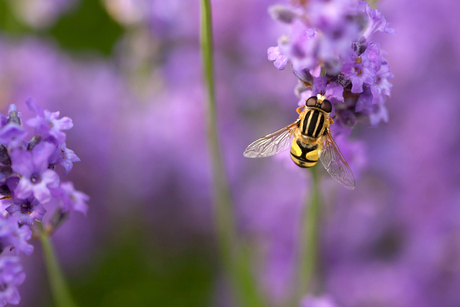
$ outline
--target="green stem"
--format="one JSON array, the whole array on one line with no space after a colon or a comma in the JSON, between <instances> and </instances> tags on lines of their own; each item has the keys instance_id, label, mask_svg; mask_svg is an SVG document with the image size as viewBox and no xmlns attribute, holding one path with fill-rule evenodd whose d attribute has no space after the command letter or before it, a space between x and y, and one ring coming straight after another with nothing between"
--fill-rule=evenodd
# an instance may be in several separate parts
<instances>
[{"instance_id":1,"label":"green stem","mask_svg":"<svg viewBox=\"0 0 460 307\"><path fill-rule=\"evenodd\" d=\"M320 204L319 177L317 167L311 168L312 178L312 184L311 195L309 201L306 205L304 219L302 224L301 241L299 255L299 275L297 299L300 300L305 294L313 292L312 283L313 278L318 265L318 238L320 219Z\"/></svg>"},{"instance_id":2,"label":"green stem","mask_svg":"<svg viewBox=\"0 0 460 307\"><path fill-rule=\"evenodd\" d=\"M239 301L239 306L264 306L259 296L252 273L249 253L244 247L239 245L236 226L231 197L228 185L219 143L215 94L213 52L212 15L210 0L200 0L201 6L201 45L204 79L207 95L207 137L212 166L213 184L213 207L214 221L219 243L219 247L221 256L225 270L230 279L232 285L237 294Z\"/></svg>"},{"instance_id":3,"label":"green stem","mask_svg":"<svg viewBox=\"0 0 460 307\"><path fill-rule=\"evenodd\" d=\"M42 223L37 223L38 225L39 235L42 246L43 254L47 269L48 275L51 291L55 306L60 307L76 307L76 305L72 298L64 277L57 261L50 238L44 229Z\"/></svg>"},{"instance_id":4,"label":"green stem","mask_svg":"<svg viewBox=\"0 0 460 307\"><path fill-rule=\"evenodd\" d=\"M201 9L202 13L201 20L201 44L205 82L207 90L207 136L212 166L214 190L214 209L219 237L224 253L227 257L232 254L231 247L235 245L236 241L236 232L230 194L228 187L220 149L216 116L216 109L214 76L213 53L211 16L211 6L209 0L201 0Z\"/></svg>"}]
</instances>

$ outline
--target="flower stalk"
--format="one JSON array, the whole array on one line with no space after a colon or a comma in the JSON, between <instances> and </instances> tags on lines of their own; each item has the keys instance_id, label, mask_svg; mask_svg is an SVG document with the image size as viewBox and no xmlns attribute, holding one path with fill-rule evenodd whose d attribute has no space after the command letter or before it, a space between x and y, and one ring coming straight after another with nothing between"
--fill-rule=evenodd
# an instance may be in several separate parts
<instances>
[{"instance_id":1,"label":"flower stalk","mask_svg":"<svg viewBox=\"0 0 460 307\"><path fill-rule=\"evenodd\" d=\"M237 293L237 299L239 302L239 306L264 306L259 296L252 272L250 261L250 256L246 249L238 242L235 218L232 206L231 196L227 181L219 142L218 131L218 127L216 117L217 112L216 108L214 74L213 51L212 16L211 4L210 0L200 0L201 12L201 29L200 33L204 80L207 97L206 113L207 134L207 138L211 160L212 172L213 194L213 210L215 227L218 238L221 257L226 273L230 280L232 287Z\"/></svg>"},{"instance_id":2,"label":"flower stalk","mask_svg":"<svg viewBox=\"0 0 460 307\"><path fill-rule=\"evenodd\" d=\"M39 232L39 238L42 246L43 254L46 265L50 287L55 306L60 307L75 307L77 306L73 300L69 290L63 274L59 266L51 241L47 232L44 228L41 222L37 222L37 228Z\"/></svg>"},{"instance_id":3,"label":"flower stalk","mask_svg":"<svg viewBox=\"0 0 460 307\"><path fill-rule=\"evenodd\" d=\"M305 207L305 211L301 228L299 255L299 265L298 286L297 301L299 301L305 294L314 292L312 285L313 279L317 271L319 251L318 241L320 222L320 201L319 180L318 167L311 168L312 180L312 185L311 194Z\"/></svg>"}]
</instances>

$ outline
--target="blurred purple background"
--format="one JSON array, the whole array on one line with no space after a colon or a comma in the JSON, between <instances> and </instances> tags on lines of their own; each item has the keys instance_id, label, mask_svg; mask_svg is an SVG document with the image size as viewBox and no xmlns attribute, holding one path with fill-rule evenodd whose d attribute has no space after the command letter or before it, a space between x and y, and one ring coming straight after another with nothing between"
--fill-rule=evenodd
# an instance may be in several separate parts
<instances>
[{"instance_id":1,"label":"blurred purple background","mask_svg":"<svg viewBox=\"0 0 460 307\"><path fill-rule=\"evenodd\" d=\"M68 176L78 189L91 196L88 217L75 212L54 236L54 243L77 302L82 306L230 306L235 303L224 283L217 250L211 212L211 175L204 128L204 101L199 44L199 1L151 0L76 1L70 6L54 0L48 11L26 12L22 7L43 2L38 0L23 0L1 4L0 61L0 104L4 112L12 102L28 117L25 99L32 97L43 107L73 118L75 126L68 134L67 144L82 158ZM387 102L391 122L369 130L366 123L360 123L343 150L357 178L356 190L349 191L339 186L321 170L323 218L321 229L321 290L332 298L338 306L460 306L460 130L456 119L460 112L460 68L459 3L384 0L377 6L397 32L396 36L376 35L394 74L392 96ZM241 153L251 141L295 121L298 98L293 94L297 79L288 69L280 72L267 60L266 51L285 30L270 18L266 8L282 1L242 0L213 1L218 116L223 153L241 235L251 246L254 263L253 268L264 297L270 306L283 306L295 289L296 257L302 210L309 193L310 173L294 166L287 154L260 160L245 159ZM19 288L22 298L20 306L48 306L50 299L40 248L37 243L33 256L21 259L28 278ZM78 30L76 23L99 26L93 33Z\"/></svg>"}]
</instances>

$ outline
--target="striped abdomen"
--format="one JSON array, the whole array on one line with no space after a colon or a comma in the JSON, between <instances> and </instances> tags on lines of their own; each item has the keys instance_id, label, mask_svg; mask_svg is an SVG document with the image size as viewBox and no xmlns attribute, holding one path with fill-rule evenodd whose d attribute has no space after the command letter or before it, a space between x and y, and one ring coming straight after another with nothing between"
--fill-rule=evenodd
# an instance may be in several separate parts
<instances>
[{"instance_id":1,"label":"striped abdomen","mask_svg":"<svg viewBox=\"0 0 460 307\"><path fill-rule=\"evenodd\" d=\"M326 127L325 123L326 121L326 117L325 113L316 109L308 109L305 115L301 121L299 127L301 129L301 133L306 136L313 138L317 138L323 134Z\"/></svg>"},{"instance_id":2,"label":"striped abdomen","mask_svg":"<svg viewBox=\"0 0 460 307\"><path fill-rule=\"evenodd\" d=\"M291 158L294 162L294 163L303 168L307 168L312 167L317 163L319 157L318 154L318 145L316 144L312 145L306 144L296 137L293 141L290 152Z\"/></svg>"}]
</instances>

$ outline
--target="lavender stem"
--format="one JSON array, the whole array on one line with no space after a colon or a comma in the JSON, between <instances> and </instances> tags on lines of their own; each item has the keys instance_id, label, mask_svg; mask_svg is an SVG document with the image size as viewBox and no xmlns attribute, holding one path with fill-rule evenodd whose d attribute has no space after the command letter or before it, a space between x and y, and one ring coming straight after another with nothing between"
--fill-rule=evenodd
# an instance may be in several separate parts
<instances>
[{"instance_id":1,"label":"lavender stem","mask_svg":"<svg viewBox=\"0 0 460 307\"><path fill-rule=\"evenodd\" d=\"M37 222L37 227L39 231L39 236L41 243L44 257L47 269L50 287L55 306L60 307L75 307L77 306L73 300L62 272L60 268L55 254L53 248L51 241L41 222Z\"/></svg>"},{"instance_id":2,"label":"lavender stem","mask_svg":"<svg viewBox=\"0 0 460 307\"><path fill-rule=\"evenodd\" d=\"M317 167L313 167L311 170L312 178L312 184L311 195L306 204L305 213L303 220L300 238L299 263L298 290L297 296L298 302L305 294L313 292L312 285L313 278L318 265L318 256L319 252L318 247L318 237L320 221L320 205L319 176Z\"/></svg>"},{"instance_id":3,"label":"lavender stem","mask_svg":"<svg viewBox=\"0 0 460 307\"><path fill-rule=\"evenodd\" d=\"M231 195L228 186L219 141L216 112L213 54L212 15L210 0L200 0L201 6L201 47L205 87L207 91L207 136L212 168L213 198L213 207L214 221L219 243L219 248L225 271L230 280L232 288L237 294L237 300L240 306L264 306L259 296L252 272L249 254L243 245L238 242L236 224L232 204Z\"/></svg>"}]
</instances>

